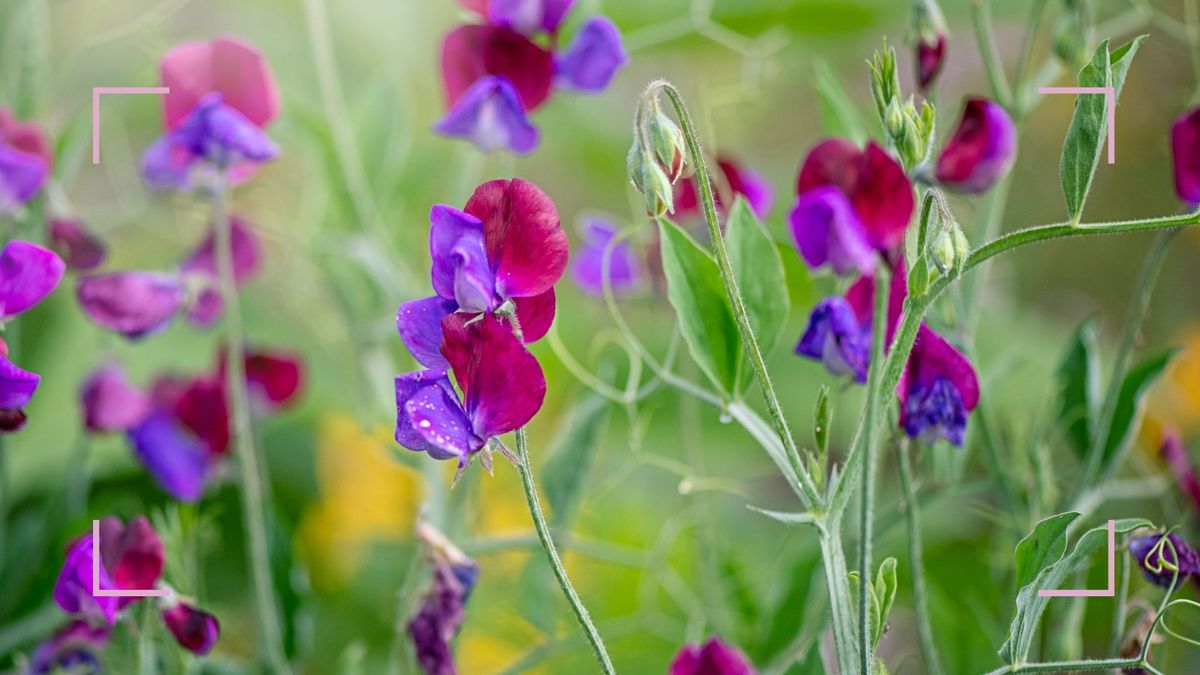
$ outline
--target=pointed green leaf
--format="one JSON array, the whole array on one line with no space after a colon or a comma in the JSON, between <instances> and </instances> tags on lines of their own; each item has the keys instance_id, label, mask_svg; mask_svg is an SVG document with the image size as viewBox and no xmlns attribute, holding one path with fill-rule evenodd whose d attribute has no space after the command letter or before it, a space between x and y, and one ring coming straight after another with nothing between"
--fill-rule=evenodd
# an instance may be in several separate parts
<instances>
[{"instance_id":1,"label":"pointed green leaf","mask_svg":"<svg viewBox=\"0 0 1200 675\"><path fill-rule=\"evenodd\" d=\"M1066 137L1060 165L1060 176L1070 221L1078 224L1100 157L1101 150L1107 138L1108 120L1106 95L1102 93L1090 94L1079 94L1076 99L1074 112ZM1113 87L1115 106L1132 60L1145 36L1140 36L1110 54L1107 39L1100 44L1089 63L1082 68L1077 78L1081 87Z\"/></svg>"},{"instance_id":2,"label":"pointed green leaf","mask_svg":"<svg viewBox=\"0 0 1200 675\"><path fill-rule=\"evenodd\" d=\"M1122 383L1112 421L1106 440L1102 462L1102 467L1107 468L1124 448L1137 428L1147 390L1161 376L1176 354L1178 350L1168 349L1147 359L1133 367L1127 374Z\"/></svg>"},{"instance_id":3,"label":"pointed green leaf","mask_svg":"<svg viewBox=\"0 0 1200 675\"><path fill-rule=\"evenodd\" d=\"M876 647L882 637L897 591L897 560L893 557L888 557L880 564L875 581L872 586L872 591L874 599L878 606L877 613L877 623L875 627L874 640Z\"/></svg>"},{"instance_id":4,"label":"pointed green leaf","mask_svg":"<svg viewBox=\"0 0 1200 675\"><path fill-rule=\"evenodd\" d=\"M775 243L754 214L746 200L739 194L729 212L726 225L726 239L730 260L739 291L743 299L751 326L757 339L760 350L766 355L778 343L787 315L789 301L783 264ZM748 376L751 370L743 363L743 371ZM745 377L742 386L749 382L749 377Z\"/></svg>"},{"instance_id":5,"label":"pointed green leaf","mask_svg":"<svg viewBox=\"0 0 1200 675\"><path fill-rule=\"evenodd\" d=\"M819 529L823 527L823 523L818 517L811 513L807 512L781 512L763 509L748 504L749 509L767 516L785 524L794 525L800 524L813 526Z\"/></svg>"},{"instance_id":6,"label":"pointed green leaf","mask_svg":"<svg viewBox=\"0 0 1200 675\"><path fill-rule=\"evenodd\" d=\"M740 357L740 340L716 262L681 228L660 218L661 252L664 272L668 286L668 298L679 319L681 333L693 358L710 380L726 395L734 393Z\"/></svg>"},{"instance_id":7,"label":"pointed green leaf","mask_svg":"<svg viewBox=\"0 0 1200 675\"><path fill-rule=\"evenodd\" d=\"M1044 519L1036 524L1033 531L1019 542L1015 550L1016 587L1020 588L1033 581L1042 571L1062 558L1066 548L1066 533L1069 527L1081 514L1072 511L1059 514Z\"/></svg>"},{"instance_id":8,"label":"pointed green leaf","mask_svg":"<svg viewBox=\"0 0 1200 675\"><path fill-rule=\"evenodd\" d=\"M1072 446L1080 456L1084 456L1090 449L1094 435L1092 427L1095 422L1101 395L1099 376L1100 371L1096 324L1093 319L1088 319L1081 324L1074 335L1066 353L1060 363L1057 375L1060 388L1059 409L1059 422Z\"/></svg>"}]
</instances>

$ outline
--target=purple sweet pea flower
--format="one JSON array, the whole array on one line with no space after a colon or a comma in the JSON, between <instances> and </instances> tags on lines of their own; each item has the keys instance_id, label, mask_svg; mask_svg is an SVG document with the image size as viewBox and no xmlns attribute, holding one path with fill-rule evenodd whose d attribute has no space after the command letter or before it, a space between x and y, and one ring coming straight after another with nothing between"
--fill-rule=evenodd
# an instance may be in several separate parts
<instances>
[{"instance_id":1,"label":"purple sweet pea flower","mask_svg":"<svg viewBox=\"0 0 1200 675\"><path fill-rule=\"evenodd\" d=\"M836 187L827 186L811 190L800 195L789 216L792 235L803 257L810 267L817 268L828 263L837 274L859 273L866 274L871 271L875 260L875 250L868 239L866 231L845 194Z\"/></svg>"},{"instance_id":2,"label":"purple sweet pea flower","mask_svg":"<svg viewBox=\"0 0 1200 675\"><path fill-rule=\"evenodd\" d=\"M937 160L935 175L938 182L951 189L972 194L986 193L1011 167L1016 153L1016 129L1004 107L984 98L969 98L965 103L961 120Z\"/></svg>"},{"instance_id":3,"label":"purple sweet pea flower","mask_svg":"<svg viewBox=\"0 0 1200 675\"><path fill-rule=\"evenodd\" d=\"M458 675L451 644L458 632L465 617L465 606L480 572L478 565L433 527L421 521L417 528L417 536L426 547L433 570L432 582L417 611L408 624L408 631L414 645L418 662L426 675Z\"/></svg>"},{"instance_id":4,"label":"purple sweet pea flower","mask_svg":"<svg viewBox=\"0 0 1200 675\"><path fill-rule=\"evenodd\" d=\"M678 653L670 666L669 675L755 675L755 670L747 658L740 650L716 637L712 637L703 645L685 645Z\"/></svg>"},{"instance_id":5,"label":"purple sweet pea flower","mask_svg":"<svg viewBox=\"0 0 1200 675\"><path fill-rule=\"evenodd\" d=\"M33 154L22 151L6 144L0 139L0 213L8 213L16 210L34 197L38 192L48 176L49 168L45 160Z\"/></svg>"},{"instance_id":6,"label":"purple sweet pea flower","mask_svg":"<svg viewBox=\"0 0 1200 675\"><path fill-rule=\"evenodd\" d=\"M203 493L208 475L208 449L202 441L169 412L160 410L149 415L128 433L129 439L137 458L160 486L175 499L191 503L199 500Z\"/></svg>"},{"instance_id":7,"label":"purple sweet pea flower","mask_svg":"<svg viewBox=\"0 0 1200 675\"><path fill-rule=\"evenodd\" d=\"M1200 513L1200 482L1187 449L1177 431L1172 430L1164 434L1160 449L1160 454L1167 463L1181 491L1187 495L1197 513Z\"/></svg>"},{"instance_id":8,"label":"purple sweet pea flower","mask_svg":"<svg viewBox=\"0 0 1200 675\"><path fill-rule=\"evenodd\" d=\"M850 286L844 297L829 297L818 303L811 314L805 331L795 350L796 354L823 362L830 373L836 376L852 375L858 383L865 382L869 363L875 283L872 276L863 276ZM890 347L907 292L906 280L903 274L893 274L889 294L888 323L884 343ZM896 268L904 269L902 260Z\"/></svg>"},{"instance_id":9,"label":"purple sweet pea flower","mask_svg":"<svg viewBox=\"0 0 1200 675\"><path fill-rule=\"evenodd\" d=\"M94 269L103 264L106 256L105 246L99 239L87 231L82 222L74 218L51 218L48 223L51 246L65 261L67 267L72 270L83 271Z\"/></svg>"},{"instance_id":10,"label":"purple sweet pea flower","mask_svg":"<svg viewBox=\"0 0 1200 675\"><path fill-rule=\"evenodd\" d=\"M32 675L46 675L59 672L68 672L80 675L97 675L103 671L97 655L107 644L111 636L111 630L106 626L92 626L87 621L75 620L65 625L38 646L31 656L28 672Z\"/></svg>"},{"instance_id":11,"label":"purple sweet pea flower","mask_svg":"<svg viewBox=\"0 0 1200 675\"><path fill-rule=\"evenodd\" d=\"M92 596L93 580L93 536L89 534L78 539L70 547L54 588L54 599L61 609L69 614L82 616L86 618L102 620L111 626L115 623L120 597L96 597ZM95 586L103 590L114 590L118 588L102 563L99 567L99 576Z\"/></svg>"},{"instance_id":12,"label":"purple sweet pea flower","mask_svg":"<svg viewBox=\"0 0 1200 675\"><path fill-rule=\"evenodd\" d=\"M463 94L434 126L434 131L447 137L468 139L484 152L506 149L518 154L527 154L537 147L539 136L537 128L529 121L519 95L510 81L503 77L485 76L480 78Z\"/></svg>"},{"instance_id":13,"label":"purple sweet pea flower","mask_svg":"<svg viewBox=\"0 0 1200 675\"><path fill-rule=\"evenodd\" d=\"M571 279L580 290L589 295L598 296L603 295L604 283L603 269L605 253L618 230L611 222L594 216L583 223L583 245L574 255L571 262ZM620 241L612 246L609 256L608 283L614 293L626 292L638 285L641 275L637 255L627 241Z\"/></svg>"},{"instance_id":14,"label":"purple sweet pea flower","mask_svg":"<svg viewBox=\"0 0 1200 675\"><path fill-rule=\"evenodd\" d=\"M147 185L154 189L186 189L194 186L195 171L205 165L218 171L223 171L235 165L264 163L277 158L279 150L263 130L237 109L224 103L222 94L210 93L199 100L196 106L181 124L153 143L145 152L142 162L142 175Z\"/></svg>"},{"instance_id":15,"label":"purple sweet pea flower","mask_svg":"<svg viewBox=\"0 0 1200 675\"><path fill-rule=\"evenodd\" d=\"M941 437L958 446L964 442L968 414L978 405L979 389L976 373L967 358L931 329L921 325L912 352L897 388L900 404L900 425L910 437L919 437L929 443Z\"/></svg>"},{"instance_id":16,"label":"purple sweet pea flower","mask_svg":"<svg viewBox=\"0 0 1200 675\"><path fill-rule=\"evenodd\" d=\"M0 434L19 430L25 425L26 418L23 408L29 404L40 382L40 376L35 373L23 370L4 357L0 356Z\"/></svg>"},{"instance_id":17,"label":"purple sweet pea flower","mask_svg":"<svg viewBox=\"0 0 1200 675\"><path fill-rule=\"evenodd\" d=\"M1190 205L1200 204L1200 106L1177 117L1172 126L1170 135L1176 192L1180 199Z\"/></svg>"},{"instance_id":18,"label":"purple sweet pea flower","mask_svg":"<svg viewBox=\"0 0 1200 675\"><path fill-rule=\"evenodd\" d=\"M15 240L7 243L0 252L0 323L4 323L38 304L55 289L65 273L65 263L52 251L25 241Z\"/></svg>"},{"instance_id":19,"label":"purple sweet pea flower","mask_svg":"<svg viewBox=\"0 0 1200 675\"><path fill-rule=\"evenodd\" d=\"M211 614L185 603L180 603L160 613L164 623L176 640L183 647L196 655L206 655L211 651L219 636L220 628L217 619Z\"/></svg>"},{"instance_id":20,"label":"purple sweet pea flower","mask_svg":"<svg viewBox=\"0 0 1200 675\"><path fill-rule=\"evenodd\" d=\"M122 334L131 339L141 338L164 328L178 313L185 298L184 287L178 275L152 272L128 271L103 274L80 278L77 283L77 296L84 313L97 325Z\"/></svg>"},{"instance_id":21,"label":"purple sweet pea flower","mask_svg":"<svg viewBox=\"0 0 1200 675\"><path fill-rule=\"evenodd\" d=\"M608 18L597 16L590 19L584 24L569 47L563 52L556 55L555 62L556 75L555 83L559 88L588 93L598 93L607 88L618 70L628 63L628 56L623 47L619 30Z\"/></svg>"},{"instance_id":22,"label":"purple sweet pea flower","mask_svg":"<svg viewBox=\"0 0 1200 675\"><path fill-rule=\"evenodd\" d=\"M431 209L430 251L433 263L431 274L435 296L402 304L398 309L397 328L409 352L426 368L445 370L449 367L440 352L442 341L442 320L455 310L473 314L493 312L510 299L514 304L526 343L542 338L553 320L555 307L554 286L567 266L568 242L553 203L538 187L519 179L490 181L477 188L463 211L440 204Z\"/></svg>"},{"instance_id":23,"label":"purple sweet pea flower","mask_svg":"<svg viewBox=\"0 0 1200 675\"><path fill-rule=\"evenodd\" d=\"M1200 554L1175 533L1168 533L1165 538L1170 542L1171 547L1167 546L1162 533L1133 539L1129 543L1129 551L1141 569L1146 579L1163 588L1169 588L1176 576L1176 571L1170 567L1178 567L1178 578L1180 585L1190 576L1200 576Z\"/></svg>"},{"instance_id":24,"label":"purple sweet pea flower","mask_svg":"<svg viewBox=\"0 0 1200 675\"><path fill-rule=\"evenodd\" d=\"M84 383L81 393L86 428L92 432L126 432L138 426L151 412L151 402L149 397L130 383L122 369L117 364L107 364L96 369Z\"/></svg>"},{"instance_id":25,"label":"purple sweet pea flower","mask_svg":"<svg viewBox=\"0 0 1200 675\"><path fill-rule=\"evenodd\" d=\"M566 15L574 4L576 0L485 0L487 20L494 24L508 27L527 35L532 35L540 31L555 34Z\"/></svg>"},{"instance_id":26,"label":"purple sweet pea flower","mask_svg":"<svg viewBox=\"0 0 1200 675\"><path fill-rule=\"evenodd\" d=\"M222 316L224 307L219 287L219 272L216 256L216 243L214 233L210 231L206 237L179 267L181 274L199 278L204 285L186 309L185 316L193 325L202 328L210 327ZM261 244L250 223L236 216L231 216L229 224L233 274L235 285L239 288L260 269L262 257Z\"/></svg>"},{"instance_id":27,"label":"purple sweet pea flower","mask_svg":"<svg viewBox=\"0 0 1200 675\"><path fill-rule=\"evenodd\" d=\"M465 468L472 454L482 449L490 439L521 427L535 415L544 400L546 384L540 365L499 318L488 314L477 319L463 313L454 313L443 320L443 353L462 392L461 401L443 370L425 370L398 376L395 381L397 400L396 441L410 450L424 452L439 460L457 458L460 469Z\"/></svg>"}]
</instances>

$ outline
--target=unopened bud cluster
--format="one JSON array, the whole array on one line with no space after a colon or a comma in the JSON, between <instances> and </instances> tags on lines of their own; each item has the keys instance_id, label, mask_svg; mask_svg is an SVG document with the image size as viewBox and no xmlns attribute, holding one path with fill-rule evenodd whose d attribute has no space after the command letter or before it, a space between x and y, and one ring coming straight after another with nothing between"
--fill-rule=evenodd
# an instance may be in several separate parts
<instances>
[{"instance_id":1,"label":"unopened bud cluster","mask_svg":"<svg viewBox=\"0 0 1200 675\"><path fill-rule=\"evenodd\" d=\"M932 143L935 118L934 106L925 101L918 107L911 96L903 101L896 65L895 51L885 44L881 51L876 52L869 66L872 72L872 92L883 127L906 169L911 169L921 164L927 159Z\"/></svg>"},{"instance_id":2,"label":"unopened bud cluster","mask_svg":"<svg viewBox=\"0 0 1200 675\"><path fill-rule=\"evenodd\" d=\"M668 116L661 111L656 94L651 93L640 109L640 114L634 125L634 141L627 157L627 171L634 186L643 197L649 216L660 217L674 211L674 184L685 175L690 164L684 135L678 125Z\"/></svg>"}]
</instances>

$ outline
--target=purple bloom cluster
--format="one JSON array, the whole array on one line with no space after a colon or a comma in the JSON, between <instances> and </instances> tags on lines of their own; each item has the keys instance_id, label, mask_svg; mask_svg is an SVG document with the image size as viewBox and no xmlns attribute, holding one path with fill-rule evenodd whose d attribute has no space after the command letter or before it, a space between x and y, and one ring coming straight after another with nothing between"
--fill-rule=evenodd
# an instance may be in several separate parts
<instances>
[{"instance_id":1,"label":"purple bloom cluster","mask_svg":"<svg viewBox=\"0 0 1200 675\"><path fill-rule=\"evenodd\" d=\"M168 594L160 604L160 616L179 644L195 654L206 654L211 650L219 635L219 624L214 616L178 599L162 579L165 552L162 540L143 516L124 523L116 517L107 517L99 521L99 544L95 541L92 533L80 536L69 547L54 588L54 600L62 610L74 617L73 622L53 636L39 648L34 660L34 672L52 672L54 667L63 667L72 663L95 664L94 653L104 646L109 636L109 629L129 607L140 602L142 598L126 596L98 596L93 593L94 588L102 591L168 589ZM98 564L93 555L97 549L100 557Z\"/></svg>"},{"instance_id":2,"label":"purple bloom cluster","mask_svg":"<svg viewBox=\"0 0 1200 675\"><path fill-rule=\"evenodd\" d=\"M426 675L456 675L457 671L451 645L465 617L465 606L479 575L479 566L428 523L418 523L417 536L425 546L433 574L433 579L416 613L409 621L407 628L416 650L416 657Z\"/></svg>"},{"instance_id":3,"label":"purple bloom cluster","mask_svg":"<svg viewBox=\"0 0 1200 675\"><path fill-rule=\"evenodd\" d=\"M642 272L637 255L632 246L624 240L612 243L617 234L617 227L602 217L589 217L582 222L583 236L582 244L572 257L570 275L572 282L587 295L603 296L605 282L604 271L605 252L610 250L608 264L608 283L613 293L618 294L628 292L639 284Z\"/></svg>"},{"instance_id":4,"label":"purple bloom cluster","mask_svg":"<svg viewBox=\"0 0 1200 675\"><path fill-rule=\"evenodd\" d=\"M1173 533L1151 535L1132 539L1129 543L1129 551L1141 569L1146 579L1163 588L1169 588L1177 575L1179 585L1189 578L1200 578L1200 554L1179 536Z\"/></svg>"},{"instance_id":5,"label":"purple bloom cluster","mask_svg":"<svg viewBox=\"0 0 1200 675\"><path fill-rule=\"evenodd\" d=\"M628 62L617 28L605 17L592 17L581 26L571 44L565 50L558 50L560 28L575 0L460 0L463 5L480 16L486 23L460 26L446 35L442 45L442 74L448 110L433 129L444 136L468 139L485 152L506 149L521 155L536 148L540 135L527 116L545 102L555 88L586 93L598 93L608 86L616 72Z\"/></svg>"}]
</instances>

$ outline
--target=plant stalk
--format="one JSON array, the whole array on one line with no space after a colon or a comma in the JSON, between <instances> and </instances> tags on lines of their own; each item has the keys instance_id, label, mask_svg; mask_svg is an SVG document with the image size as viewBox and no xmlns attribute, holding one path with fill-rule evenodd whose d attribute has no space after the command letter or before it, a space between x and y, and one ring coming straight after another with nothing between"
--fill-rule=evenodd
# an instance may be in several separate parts
<instances>
[{"instance_id":1,"label":"plant stalk","mask_svg":"<svg viewBox=\"0 0 1200 675\"><path fill-rule=\"evenodd\" d=\"M921 650L926 670L929 675L939 675L943 672L933 633L929 612L923 557L919 507L919 502L915 496L914 477L911 465L909 441L905 440L895 445L899 469L899 476L904 502L908 533L908 549L911 572L914 607Z\"/></svg>"}]
</instances>

